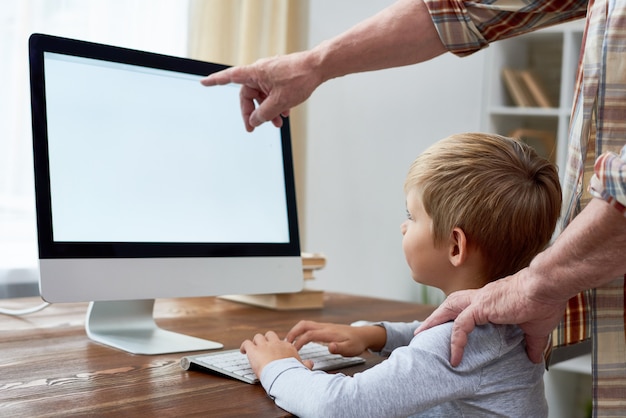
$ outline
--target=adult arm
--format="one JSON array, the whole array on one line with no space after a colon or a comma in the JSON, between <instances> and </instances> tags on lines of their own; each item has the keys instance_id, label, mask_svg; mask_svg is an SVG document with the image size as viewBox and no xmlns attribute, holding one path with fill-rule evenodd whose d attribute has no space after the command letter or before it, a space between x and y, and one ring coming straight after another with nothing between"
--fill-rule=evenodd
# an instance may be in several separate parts
<instances>
[{"instance_id":1,"label":"adult arm","mask_svg":"<svg viewBox=\"0 0 626 418\"><path fill-rule=\"evenodd\" d=\"M427 9L421 0L400 0L372 17L367 19L340 35L322 43L311 50L273 58L260 60L251 65L231 68L211 75L201 81L203 85L208 86L232 83L242 84L240 99L243 119L247 130L251 131L257 126L270 120L277 126L283 125L280 115L287 115L290 109L306 100L320 84L330 79L352 73L369 71L412 64L428 60L446 51L436 31Z\"/></svg>"},{"instance_id":2,"label":"adult arm","mask_svg":"<svg viewBox=\"0 0 626 418\"><path fill-rule=\"evenodd\" d=\"M475 326L489 322L500 324L519 324L526 336L528 355L533 362L540 362L550 333L561 320L567 300L581 291L603 285L626 272L626 216L604 200L595 198L587 206L567 227L552 246L537 256L528 267L513 275L491 283L480 289L457 292L450 295L443 303L420 327L417 333L440 323L455 319L452 333L450 362L454 366L459 365L468 336Z\"/></svg>"},{"instance_id":3,"label":"adult arm","mask_svg":"<svg viewBox=\"0 0 626 418\"><path fill-rule=\"evenodd\" d=\"M251 65L232 68L212 75L201 81L207 86L231 83L241 83L240 105L246 129L250 131L264 122L271 120L275 126L282 126L281 115L286 116L291 108L305 101L319 85L330 79L353 73L401 66L423 62L449 51L460 56L468 55L487 46L491 42L563 22L584 17L587 0L538 0L532 1L496 0L488 4L453 0L400 0L388 8L339 35L308 51L267 59L262 59Z\"/></svg>"}]
</instances>

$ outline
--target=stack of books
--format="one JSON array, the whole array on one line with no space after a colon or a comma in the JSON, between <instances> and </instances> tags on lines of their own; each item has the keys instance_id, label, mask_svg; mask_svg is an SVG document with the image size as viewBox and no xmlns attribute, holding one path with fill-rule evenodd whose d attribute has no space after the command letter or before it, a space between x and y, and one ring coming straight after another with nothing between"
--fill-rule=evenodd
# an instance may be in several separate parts
<instances>
[{"instance_id":1,"label":"stack of books","mask_svg":"<svg viewBox=\"0 0 626 418\"><path fill-rule=\"evenodd\" d=\"M312 284L315 277L315 271L319 270L325 267L326 263L326 258L322 254L316 253L310 253L302 252L302 259L304 283L304 287L302 291L289 293L280 293L249 295L230 295L221 297L224 299L277 310L314 309L318 309L324 307L324 292L321 290L315 290Z\"/></svg>"}]
</instances>

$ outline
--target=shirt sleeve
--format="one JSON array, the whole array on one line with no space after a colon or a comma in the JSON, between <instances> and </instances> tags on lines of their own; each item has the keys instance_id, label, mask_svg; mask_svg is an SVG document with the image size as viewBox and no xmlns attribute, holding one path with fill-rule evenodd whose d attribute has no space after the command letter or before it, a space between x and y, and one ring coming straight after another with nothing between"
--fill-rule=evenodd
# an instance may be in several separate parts
<instances>
[{"instance_id":1,"label":"shirt sleeve","mask_svg":"<svg viewBox=\"0 0 626 418\"><path fill-rule=\"evenodd\" d=\"M604 153L597 159L594 168L594 174L590 183L590 191L593 196L602 199L606 201L626 216L626 146L624 146L621 151L619 156L611 152Z\"/></svg>"},{"instance_id":2,"label":"shirt sleeve","mask_svg":"<svg viewBox=\"0 0 626 418\"><path fill-rule=\"evenodd\" d=\"M471 0L424 0L441 39L449 51L459 56L469 55L487 46L492 42L511 37L560 23L585 17L588 0L495 0L489 1Z\"/></svg>"},{"instance_id":3,"label":"shirt sleeve","mask_svg":"<svg viewBox=\"0 0 626 418\"><path fill-rule=\"evenodd\" d=\"M384 321L380 323L380 326L384 327L386 331L386 343L382 350L377 354L388 357L396 348L409 345L413 338L415 329L419 328L420 322L416 321L409 323Z\"/></svg>"},{"instance_id":4,"label":"shirt sleeve","mask_svg":"<svg viewBox=\"0 0 626 418\"><path fill-rule=\"evenodd\" d=\"M449 337L451 325L438 330L428 330L421 334L408 346L396 349L389 358L367 370L350 377L340 373L335 374L309 370L294 358L276 360L265 366L259 378L267 393L279 407L300 417L363 417L406 416L430 409L445 399L467 396L475 391L480 382L480 374L475 372L475 366L466 368L467 364L455 369L449 365ZM419 339L425 339L427 344L418 344Z\"/></svg>"}]
</instances>

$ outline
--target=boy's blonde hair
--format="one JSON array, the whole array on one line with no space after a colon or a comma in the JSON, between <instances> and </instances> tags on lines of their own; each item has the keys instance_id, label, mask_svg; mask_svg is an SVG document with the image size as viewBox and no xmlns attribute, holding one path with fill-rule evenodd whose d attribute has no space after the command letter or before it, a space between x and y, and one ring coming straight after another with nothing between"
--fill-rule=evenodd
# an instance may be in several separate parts
<instances>
[{"instance_id":1,"label":"boy's blonde hair","mask_svg":"<svg viewBox=\"0 0 626 418\"><path fill-rule=\"evenodd\" d=\"M421 197L426 213L433 219L433 234L436 246L445 244L454 227L459 227L465 232L469 245L477 247L483 255L486 267L487 280L491 281L514 273L528 265L533 257L549 243L559 216L561 203L561 190L557 170L553 164L538 155L531 147L517 140L503 136L479 133L467 133L449 136L430 147L414 161L408 173L405 185L405 192L416 188Z\"/></svg>"}]
</instances>

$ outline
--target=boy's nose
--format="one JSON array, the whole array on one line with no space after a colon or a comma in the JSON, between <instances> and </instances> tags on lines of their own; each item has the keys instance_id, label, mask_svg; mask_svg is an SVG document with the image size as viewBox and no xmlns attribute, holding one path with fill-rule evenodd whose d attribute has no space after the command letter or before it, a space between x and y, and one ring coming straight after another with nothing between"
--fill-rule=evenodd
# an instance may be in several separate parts
<instances>
[{"instance_id":1,"label":"boy's nose","mask_svg":"<svg viewBox=\"0 0 626 418\"><path fill-rule=\"evenodd\" d=\"M400 225L402 235L405 235L407 228L407 221L404 221L401 225L401 227Z\"/></svg>"}]
</instances>

